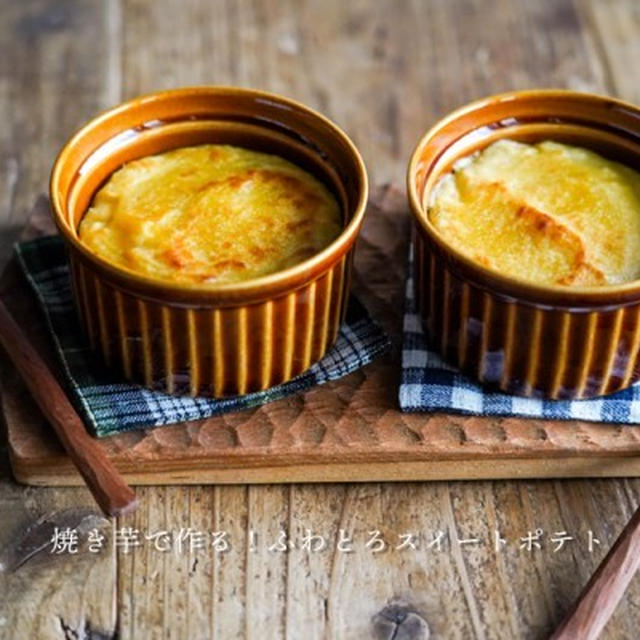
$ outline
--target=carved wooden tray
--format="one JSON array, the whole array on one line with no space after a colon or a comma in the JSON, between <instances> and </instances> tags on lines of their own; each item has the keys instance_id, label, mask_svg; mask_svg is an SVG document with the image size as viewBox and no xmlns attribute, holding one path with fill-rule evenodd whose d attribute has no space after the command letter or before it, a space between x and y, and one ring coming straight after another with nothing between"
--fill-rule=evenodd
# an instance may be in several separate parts
<instances>
[{"instance_id":1,"label":"carved wooden tray","mask_svg":"<svg viewBox=\"0 0 640 640\"><path fill-rule=\"evenodd\" d=\"M387 356L341 380L262 407L205 420L118 435L99 441L131 484L145 484L313 482L538 477L617 476L640 475L640 427L561 421L472 417L438 414L403 414L398 410L397 395L400 373L401 318L409 226L404 196L389 187L375 190L356 255L355 292L392 337L393 349ZM40 485L71 485L83 483L11 366L3 361L1 391L13 472L19 481ZM10 265L0 283L0 293L45 354L49 349L38 310L15 265ZM39 201L26 233L27 237L50 232L46 201Z\"/></svg>"}]
</instances>

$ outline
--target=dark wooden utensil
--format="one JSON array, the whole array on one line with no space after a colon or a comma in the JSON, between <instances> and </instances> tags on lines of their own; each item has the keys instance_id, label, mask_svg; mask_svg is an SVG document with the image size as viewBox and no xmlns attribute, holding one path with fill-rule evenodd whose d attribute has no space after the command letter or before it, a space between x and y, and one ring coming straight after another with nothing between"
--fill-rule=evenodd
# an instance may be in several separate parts
<instances>
[{"instance_id":1,"label":"dark wooden utensil","mask_svg":"<svg viewBox=\"0 0 640 640\"><path fill-rule=\"evenodd\" d=\"M15 321L4 303L0 300L0 341L44 415L48 418L69 456L86 482L96 501L105 514L109 516L117 516L131 511L137 507L137 500L134 492L126 483L105 454L102 448L87 432L81 420L43 358L38 353Z\"/></svg>"},{"instance_id":2,"label":"dark wooden utensil","mask_svg":"<svg viewBox=\"0 0 640 640\"><path fill-rule=\"evenodd\" d=\"M638 508L620 535L583 590L578 599L557 630L551 636L550 640L593 640L597 638L622 597L629 583L640 566L640 508Z\"/></svg>"}]
</instances>

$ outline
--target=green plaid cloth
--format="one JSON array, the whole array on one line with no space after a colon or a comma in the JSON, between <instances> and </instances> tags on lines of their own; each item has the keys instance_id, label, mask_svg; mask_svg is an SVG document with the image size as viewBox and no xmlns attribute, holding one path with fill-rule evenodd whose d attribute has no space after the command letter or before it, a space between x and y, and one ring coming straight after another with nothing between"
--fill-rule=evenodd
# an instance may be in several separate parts
<instances>
[{"instance_id":1,"label":"green plaid cloth","mask_svg":"<svg viewBox=\"0 0 640 640\"><path fill-rule=\"evenodd\" d=\"M62 240L57 236L47 236L33 241L17 244L14 249L19 262L40 303L60 359L70 397L86 424L95 435L102 437L126 431L206 418L227 412L255 407L342 377L360 368L388 349L390 343L387 336L371 319L360 303L354 297L350 300L345 324L341 327L336 344L321 361L293 380L263 391L230 398L218 399L173 396L124 382L93 354L79 331L72 300L70 279L65 250Z\"/></svg>"}]
</instances>

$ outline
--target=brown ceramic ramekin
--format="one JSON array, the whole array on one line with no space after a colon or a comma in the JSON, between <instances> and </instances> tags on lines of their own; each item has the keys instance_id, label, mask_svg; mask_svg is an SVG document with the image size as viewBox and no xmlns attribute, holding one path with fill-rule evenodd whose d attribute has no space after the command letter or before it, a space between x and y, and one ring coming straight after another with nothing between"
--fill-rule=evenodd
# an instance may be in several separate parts
<instances>
[{"instance_id":1,"label":"brown ceramic ramekin","mask_svg":"<svg viewBox=\"0 0 640 640\"><path fill-rule=\"evenodd\" d=\"M599 287L540 286L492 271L464 256L456 247L448 244L429 221L425 205L436 182L458 159L503 138L532 142L548 139L586 147L633 167L640 167L640 108L608 97L560 90L531 90L498 95L465 106L440 121L419 141L408 168L408 195L414 219L414 287L421 317L430 341L445 359L480 381L510 393L545 398L586 398L615 392L640 379L640 281Z\"/></svg>"},{"instance_id":2,"label":"brown ceramic ramekin","mask_svg":"<svg viewBox=\"0 0 640 640\"><path fill-rule=\"evenodd\" d=\"M68 248L74 296L80 320L93 347L103 355L107 363L122 372L126 378L166 392L220 397L258 391L292 379L320 359L334 342L346 309L354 244L362 222L367 198L367 177L361 157L349 138L325 117L298 103L266 92L222 87L195 87L149 94L115 107L89 122L64 146L53 167L50 188L55 220ZM96 191L112 172L128 161L178 147L208 143L232 144L280 155L308 170L325 183L341 203L344 225L341 235L320 253L293 267L271 275L240 283L213 285L174 284L143 276L113 265L91 253L78 239L77 228Z\"/></svg>"}]
</instances>

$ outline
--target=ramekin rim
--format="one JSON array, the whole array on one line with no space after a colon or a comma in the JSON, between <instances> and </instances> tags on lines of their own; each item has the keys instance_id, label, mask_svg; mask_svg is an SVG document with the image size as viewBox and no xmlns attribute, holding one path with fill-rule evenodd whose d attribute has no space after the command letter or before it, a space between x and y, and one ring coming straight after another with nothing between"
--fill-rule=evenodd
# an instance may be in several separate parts
<instances>
[{"instance_id":1,"label":"ramekin rim","mask_svg":"<svg viewBox=\"0 0 640 640\"><path fill-rule=\"evenodd\" d=\"M640 278L623 283L591 286L549 285L538 284L525 279L508 275L484 266L464 254L444 239L428 218L418 194L415 178L418 163L424 146L442 128L460 117L488 104L496 102L506 102L525 97L567 97L572 96L580 99L602 101L613 103L637 113L640 119L640 107L629 102L603 94L559 88L538 88L512 91L492 95L469 102L450 112L435 122L419 140L411 155L406 174L406 185L411 212L429 238L438 245L441 251L451 256L471 272L480 276L482 280L490 282L508 296L522 297L524 301L563 300L569 303L601 304L611 298L620 297L629 298L635 294L640 298Z\"/></svg>"},{"instance_id":2,"label":"ramekin rim","mask_svg":"<svg viewBox=\"0 0 640 640\"><path fill-rule=\"evenodd\" d=\"M163 298L174 294L180 297L191 294L199 299L206 297L251 296L266 287L270 289L283 285L283 291L294 290L311 279L321 265L334 256L339 256L353 244L361 227L367 206L369 190L368 177L363 158L351 138L333 121L318 111L298 101L273 92L230 85L190 85L144 93L103 110L80 126L66 141L54 160L49 180L49 192L54 221L64 240L89 261L98 265L103 271L157 293ZM181 94L242 94L273 101L299 110L319 120L346 145L355 160L361 184L359 195L352 217L336 238L318 253L288 268L260 277L238 282L217 284L178 283L143 275L135 271L114 264L92 252L71 233L64 222L61 205L54 188L61 172L64 161L76 141L87 132L100 126L103 121L143 101ZM293 279L295 286L290 284Z\"/></svg>"}]
</instances>

